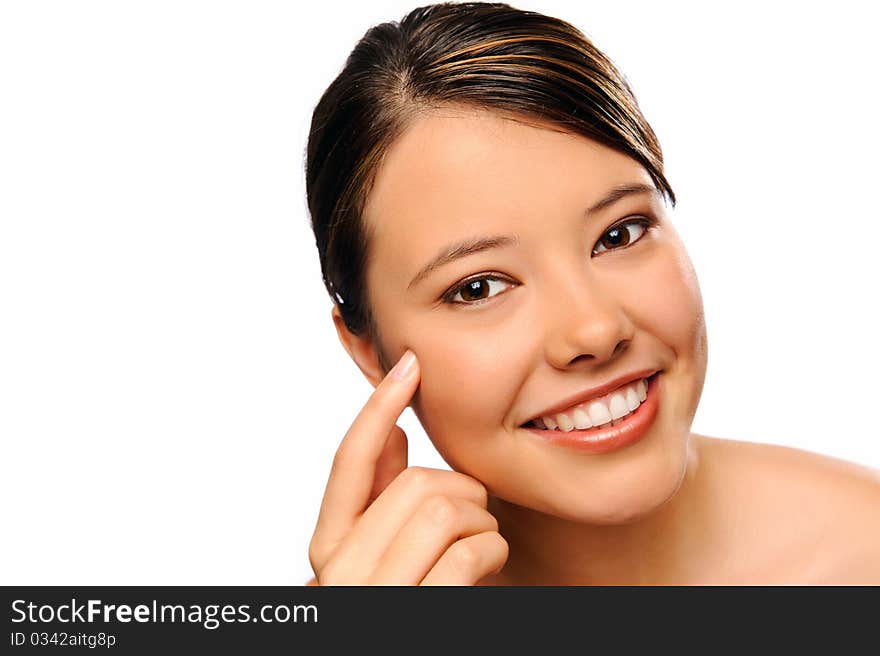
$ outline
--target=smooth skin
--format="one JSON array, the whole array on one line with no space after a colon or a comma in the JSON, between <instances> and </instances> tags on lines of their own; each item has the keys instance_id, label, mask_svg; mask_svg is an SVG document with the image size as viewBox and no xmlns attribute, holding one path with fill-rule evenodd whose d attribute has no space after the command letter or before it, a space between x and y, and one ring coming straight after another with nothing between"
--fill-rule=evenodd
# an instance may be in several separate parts
<instances>
[{"instance_id":1,"label":"smooth skin","mask_svg":"<svg viewBox=\"0 0 880 656\"><path fill-rule=\"evenodd\" d=\"M311 564L320 585L471 585L500 570L508 556L508 545L498 532L498 522L487 510L487 492L484 486L470 476L450 471L407 466L407 443L405 433L395 423L410 401L419 383L418 362L410 352L409 368L404 361L379 384L345 436L336 453L309 552Z\"/></svg>"},{"instance_id":2,"label":"smooth skin","mask_svg":"<svg viewBox=\"0 0 880 656\"><path fill-rule=\"evenodd\" d=\"M610 203L599 202L623 185L653 184L646 170L632 158L556 126L469 108L446 107L429 110L412 122L386 153L368 197L363 217L371 235L365 281L379 336L350 334L335 307L332 316L341 343L375 390L344 439L335 460L309 555L319 583L572 584L880 583L880 475L873 469L791 448L715 438L691 432L705 377L708 353L703 305L696 274L658 193L630 193ZM591 455L547 443L521 427L524 422L562 399L628 372L660 369L658 416L643 439L615 452ZM394 422L408 403L453 473L407 467L405 437ZM490 236L512 238L415 276L436 254L461 241ZM417 356L418 374L399 386L384 375L409 350ZM625 229L630 241L621 247L605 237L613 227ZM476 280L483 299L465 298L463 283Z\"/></svg>"}]
</instances>

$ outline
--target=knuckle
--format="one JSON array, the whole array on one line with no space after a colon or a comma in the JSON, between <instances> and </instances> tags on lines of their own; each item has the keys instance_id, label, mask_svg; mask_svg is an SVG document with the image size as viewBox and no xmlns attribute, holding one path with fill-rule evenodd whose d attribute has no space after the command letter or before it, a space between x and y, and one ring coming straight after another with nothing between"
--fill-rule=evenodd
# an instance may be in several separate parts
<instances>
[{"instance_id":1,"label":"knuckle","mask_svg":"<svg viewBox=\"0 0 880 656\"><path fill-rule=\"evenodd\" d=\"M316 569L324 559L324 549L322 545L316 537L313 537L309 543L308 552L308 558L313 569Z\"/></svg>"},{"instance_id":2,"label":"knuckle","mask_svg":"<svg viewBox=\"0 0 880 656\"><path fill-rule=\"evenodd\" d=\"M502 559L506 560L509 554L509 545L505 538L501 534L495 531L489 533L494 548Z\"/></svg>"},{"instance_id":3,"label":"knuckle","mask_svg":"<svg viewBox=\"0 0 880 656\"><path fill-rule=\"evenodd\" d=\"M481 559L480 552L471 542L459 541L452 546L450 556L455 566L464 571L470 571L474 569L478 566Z\"/></svg>"},{"instance_id":4,"label":"knuckle","mask_svg":"<svg viewBox=\"0 0 880 656\"><path fill-rule=\"evenodd\" d=\"M427 490L429 486L429 482L431 478L428 468L413 466L415 467L409 467L399 474L398 478L400 479L402 484L416 493Z\"/></svg>"},{"instance_id":5,"label":"knuckle","mask_svg":"<svg viewBox=\"0 0 880 656\"><path fill-rule=\"evenodd\" d=\"M486 487L481 482L474 478L465 474L456 473L465 481L466 485L470 486L481 505L486 505L488 501L488 492Z\"/></svg>"},{"instance_id":6,"label":"knuckle","mask_svg":"<svg viewBox=\"0 0 880 656\"><path fill-rule=\"evenodd\" d=\"M431 496L422 505L423 511L432 522L436 524L449 524L454 522L458 513L458 509L455 503L445 496Z\"/></svg>"},{"instance_id":7,"label":"knuckle","mask_svg":"<svg viewBox=\"0 0 880 656\"><path fill-rule=\"evenodd\" d=\"M488 491L486 487L481 483L477 481L474 481L475 485L475 489L477 493L480 497L482 505L486 505L488 502Z\"/></svg>"},{"instance_id":8,"label":"knuckle","mask_svg":"<svg viewBox=\"0 0 880 656\"><path fill-rule=\"evenodd\" d=\"M308 549L308 558L311 566L314 570L317 564L321 558L320 557L321 554L320 549L313 539L310 543Z\"/></svg>"},{"instance_id":9,"label":"knuckle","mask_svg":"<svg viewBox=\"0 0 880 656\"><path fill-rule=\"evenodd\" d=\"M331 557L332 551L330 547L317 537L313 537L309 544L308 551L308 558L311 566L316 575L323 569L328 561Z\"/></svg>"},{"instance_id":10,"label":"knuckle","mask_svg":"<svg viewBox=\"0 0 880 656\"><path fill-rule=\"evenodd\" d=\"M344 469L351 458L351 447L345 440L337 449L334 455L332 466L333 469Z\"/></svg>"}]
</instances>

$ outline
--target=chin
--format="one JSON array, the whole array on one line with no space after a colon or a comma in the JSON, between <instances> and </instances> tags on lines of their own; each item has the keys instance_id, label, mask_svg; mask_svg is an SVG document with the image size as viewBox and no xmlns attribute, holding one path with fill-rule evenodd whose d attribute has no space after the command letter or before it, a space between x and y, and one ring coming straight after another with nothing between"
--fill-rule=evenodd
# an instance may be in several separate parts
<instances>
[{"instance_id":1,"label":"chin","mask_svg":"<svg viewBox=\"0 0 880 656\"><path fill-rule=\"evenodd\" d=\"M645 452L642 457L609 468L588 472L558 471L556 476L543 478L553 483L535 486L541 477L530 478L530 483L513 490L508 482L504 490L490 488L491 493L514 504L569 521L597 525L623 525L637 522L653 514L673 499L680 488L687 472L687 447L665 451L661 455L654 452Z\"/></svg>"},{"instance_id":2,"label":"chin","mask_svg":"<svg viewBox=\"0 0 880 656\"><path fill-rule=\"evenodd\" d=\"M644 486L636 492L626 491L618 494L601 508L591 507L577 507L566 509L569 520L598 525L622 525L635 523L651 515L671 500L679 489L683 476Z\"/></svg>"}]
</instances>

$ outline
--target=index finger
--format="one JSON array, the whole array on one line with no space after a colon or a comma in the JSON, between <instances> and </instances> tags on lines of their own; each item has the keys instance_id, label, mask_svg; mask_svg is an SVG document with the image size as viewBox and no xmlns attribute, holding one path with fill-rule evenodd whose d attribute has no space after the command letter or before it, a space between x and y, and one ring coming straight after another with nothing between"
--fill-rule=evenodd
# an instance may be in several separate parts
<instances>
[{"instance_id":1,"label":"index finger","mask_svg":"<svg viewBox=\"0 0 880 656\"><path fill-rule=\"evenodd\" d=\"M351 425L337 450L329 476L319 514L315 535L323 544L336 544L345 536L368 504L374 481L376 466L388 438L397 420L409 403L417 389L420 378L420 371L417 359L412 351L407 350L398 362L377 386Z\"/></svg>"}]
</instances>

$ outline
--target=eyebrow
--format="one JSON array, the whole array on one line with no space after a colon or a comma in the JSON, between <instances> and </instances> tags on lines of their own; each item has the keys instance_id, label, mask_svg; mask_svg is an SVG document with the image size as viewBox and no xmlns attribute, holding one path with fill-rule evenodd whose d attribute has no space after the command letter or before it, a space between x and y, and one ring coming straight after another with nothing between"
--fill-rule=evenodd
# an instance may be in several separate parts
<instances>
[{"instance_id":1,"label":"eyebrow","mask_svg":"<svg viewBox=\"0 0 880 656\"><path fill-rule=\"evenodd\" d=\"M518 236L500 236L475 238L457 242L446 247L416 274L408 286L408 290L417 284L434 270L454 260L490 249L519 244Z\"/></svg>"},{"instance_id":2,"label":"eyebrow","mask_svg":"<svg viewBox=\"0 0 880 656\"><path fill-rule=\"evenodd\" d=\"M436 269L458 259L490 249L505 247L518 244L519 240L517 236L498 235L494 236L467 239L448 245L426 264L413 278L408 286L408 290L416 285ZM648 193L660 195L658 189L653 185L642 183L626 183L614 187L602 198L586 210L585 216L600 212L620 200L631 195Z\"/></svg>"},{"instance_id":3,"label":"eyebrow","mask_svg":"<svg viewBox=\"0 0 880 656\"><path fill-rule=\"evenodd\" d=\"M630 195L647 193L656 195L660 198L660 192L654 185L643 183L625 183L617 186L613 188L601 199L589 208L586 212L587 215L593 214L605 209L609 206Z\"/></svg>"}]
</instances>

